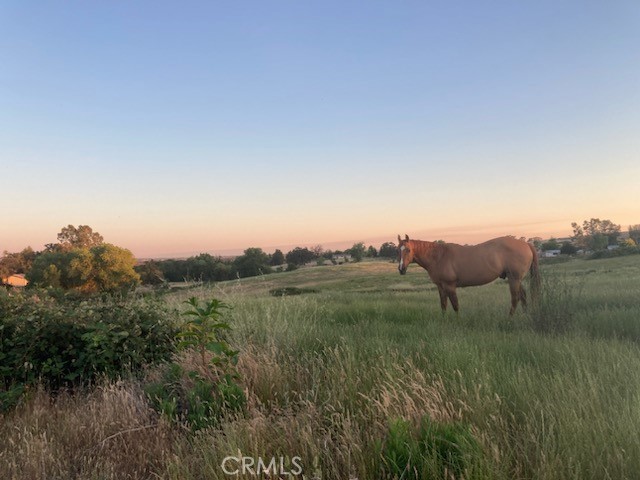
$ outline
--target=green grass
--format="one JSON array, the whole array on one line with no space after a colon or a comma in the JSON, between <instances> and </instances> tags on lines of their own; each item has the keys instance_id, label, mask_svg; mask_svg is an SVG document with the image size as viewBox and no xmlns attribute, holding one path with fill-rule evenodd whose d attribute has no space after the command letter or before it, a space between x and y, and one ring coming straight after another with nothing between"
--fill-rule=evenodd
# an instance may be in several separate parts
<instances>
[{"instance_id":1,"label":"green grass","mask_svg":"<svg viewBox=\"0 0 640 480\"><path fill-rule=\"evenodd\" d=\"M339 479L430 478L501 479L638 479L640 460L640 256L587 261L575 260L542 266L544 293L541 309L508 317L509 295L506 282L499 280L487 286L459 290L460 314L441 315L437 292L424 271L413 265L406 276L400 276L394 263L375 262L308 268L171 293L168 300L176 306L193 294L205 300L215 297L235 307L229 314L233 328L231 344L241 349L238 366L247 398L247 409L212 428L190 433L169 428L163 450L156 445L155 463L131 469L170 479L225 479L220 464L228 454L262 458L301 456L305 478ZM2 433L34 429L29 409L16 413ZM122 478L103 466L92 469L96 478ZM299 295L272 296L273 290L293 288ZM41 473L41 459L33 468ZM6 451L0 458L13 458ZM143 449L145 439L135 444Z\"/></svg>"},{"instance_id":2,"label":"green grass","mask_svg":"<svg viewBox=\"0 0 640 480\"><path fill-rule=\"evenodd\" d=\"M233 282L200 292L202 296L217 295L234 305L235 343L248 349L248 355L267 356L277 367L277 374L256 377L260 405L266 415L311 404L320 409L323 417L334 411L338 422L353 422L358 435L353 444L339 440L340 428L333 432L339 453L352 461L334 465L336 452L321 446L324 429L316 431L309 425L314 440L296 442L295 432L284 453L292 455L308 451L307 463L319 458L327 478L379 478L382 474L376 445L384 444L389 425L370 426L400 418L418 424L424 415L448 422L467 421L484 452L482 468L467 472L466 478L635 478L640 470L640 300L640 258L627 257L592 261L577 260L542 267L547 304L543 314L561 317L568 327L563 331L537 332L531 315L519 311L512 319L508 315L509 297L507 283L499 280L487 286L459 290L461 313L441 315L436 291L424 271L414 265L404 277L399 276L393 263L374 262L308 269ZM312 288L318 293L273 299L268 291L284 287ZM225 449L253 451L241 438L225 443ZM432 399L419 398L433 384L442 387ZM390 396L383 409L379 404L381 395Z\"/></svg>"}]
</instances>

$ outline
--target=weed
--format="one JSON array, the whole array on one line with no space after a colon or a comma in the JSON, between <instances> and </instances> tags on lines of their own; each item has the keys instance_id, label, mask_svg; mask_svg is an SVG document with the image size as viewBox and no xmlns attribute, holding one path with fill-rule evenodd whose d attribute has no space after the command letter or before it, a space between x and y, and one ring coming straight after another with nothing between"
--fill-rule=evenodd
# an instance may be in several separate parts
<instances>
[{"instance_id":1,"label":"weed","mask_svg":"<svg viewBox=\"0 0 640 480\"><path fill-rule=\"evenodd\" d=\"M543 275L540 295L527 311L527 317L532 330L543 333L560 333L569 330L573 325L576 315L579 310L582 290L580 285L570 281L567 276L555 275Z\"/></svg>"},{"instance_id":2,"label":"weed","mask_svg":"<svg viewBox=\"0 0 640 480\"><path fill-rule=\"evenodd\" d=\"M177 361L160 367L160 379L145 386L145 391L155 408L173 421L183 422L196 430L217 424L226 414L242 410L246 402L244 393L238 382L239 376L235 367L238 360L238 351L232 349L224 337L224 332L231 330L230 324L222 319L222 311L231 307L215 298L201 306L197 298L193 297L183 303L191 306L183 315L190 317L177 336L179 340L178 345L183 351L183 355Z\"/></svg>"}]
</instances>

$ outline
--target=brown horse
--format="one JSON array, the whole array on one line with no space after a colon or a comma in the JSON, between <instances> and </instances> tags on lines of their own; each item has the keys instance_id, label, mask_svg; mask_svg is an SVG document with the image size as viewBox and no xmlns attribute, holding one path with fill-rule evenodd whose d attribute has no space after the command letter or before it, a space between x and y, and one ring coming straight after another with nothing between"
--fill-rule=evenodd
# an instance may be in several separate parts
<instances>
[{"instance_id":1,"label":"brown horse","mask_svg":"<svg viewBox=\"0 0 640 480\"><path fill-rule=\"evenodd\" d=\"M400 274L404 275L409 264L415 262L426 270L438 289L442 311L445 312L448 298L457 313L459 306L455 288L462 287L483 285L493 281L499 277L508 279L511 296L511 304L510 315L514 313L519 301L526 307L526 293L521 283L528 270L531 272L532 284L532 295L536 297L540 289L540 279L538 265L538 256L534 247L526 242L512 237L501 237L473 246L462 246L457 244L412 240L406 234L404 241L398 236L399 244L398 257Z\"/></svg>"}]
</instances>

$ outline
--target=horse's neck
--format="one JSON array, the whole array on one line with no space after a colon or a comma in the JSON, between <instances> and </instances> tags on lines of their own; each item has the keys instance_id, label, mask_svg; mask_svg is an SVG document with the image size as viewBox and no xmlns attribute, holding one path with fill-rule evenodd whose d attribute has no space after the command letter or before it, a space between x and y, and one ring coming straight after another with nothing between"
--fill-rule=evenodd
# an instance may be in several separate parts
<instances>
[{"instance_id":1,"label":"horse's neck","mask_svg":"<svg viewBox=\"0 0 640 480\"><path fill-rule=\"evenodd\" d=\"M422 267L428 270L437 262L440 256L439 253L443 246L435 242L423 241L414 241L415 251L414 260Z\"/></svg>"}]
</instances>

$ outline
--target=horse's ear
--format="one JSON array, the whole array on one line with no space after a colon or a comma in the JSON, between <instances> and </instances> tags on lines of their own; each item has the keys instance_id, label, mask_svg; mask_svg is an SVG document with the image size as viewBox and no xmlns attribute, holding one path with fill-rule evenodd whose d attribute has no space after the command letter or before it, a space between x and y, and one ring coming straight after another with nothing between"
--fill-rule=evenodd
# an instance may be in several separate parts
<instances>
[{"instance_id":1,"label":"horse's ear","mask_svg":"<svg viewBox=\"0 0 640 480\"><path fill-rule=\"evenodd\" d=\"M405 241L409 241L409 238L407 234L405 234Z\"/></svg>"},{"instance_id":2,"label":"horse's ear","mask_svg":"<svg viewBox=\"0 0 640 480\"><path fill-rule=\"evenodd\" d=\"M398 233L398 242L401 243L402 241L400 236Z\"/></svg>"}]
</instances>

